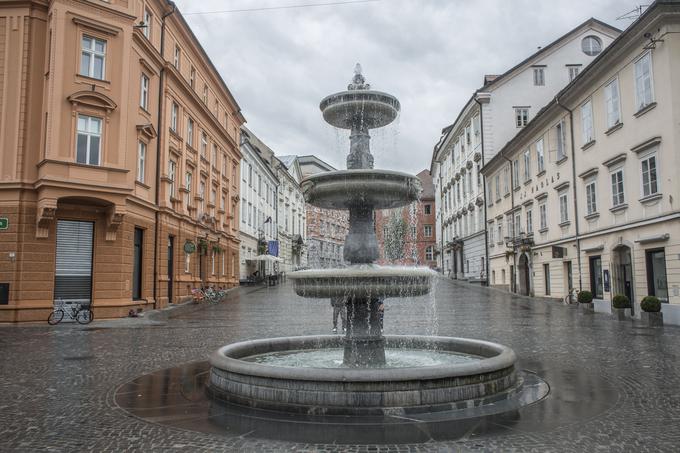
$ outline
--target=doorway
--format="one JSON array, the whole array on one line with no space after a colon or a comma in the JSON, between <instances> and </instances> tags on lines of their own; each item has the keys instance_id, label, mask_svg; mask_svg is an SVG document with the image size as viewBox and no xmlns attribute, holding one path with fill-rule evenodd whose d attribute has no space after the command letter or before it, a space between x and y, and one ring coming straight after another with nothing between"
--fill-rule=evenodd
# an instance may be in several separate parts
<instances>
[{"instance_id":1,"label":"doorway","mask_svg":"<svg viewBox=\"0 0 680 453\"><path fill-rule=\"evenodd\" d=\"M142 289L143 245L143 241L144 231L140 228L134 228L134 234L133 265L133 271L132 300L140 300L142 296Z\"/></svg>"},{"instance_id":2,"label":"doorway","mask_svg":"<svg viewBox=\"0 0 680 453\"><path fill-rule=\"evenodd\" d=\"M63 302L74 302L83 305L90 305L92 292L93 238L94 223L81 221L57 220L54 295L54 304L57 305Z\"/></svg>"},{"instance_id":3,"label":"doorway","mask_svg":"<svg viewBox=\"0 0 680 453\"><path fill-rule=\"evenodd\" d=\"M572 262L568 261L564 263L564 274L566 278L566 290L567 290L566 294L570 294L573 289L574 289L573 284L573 277Z\"/></svg>"},{"instance_id":4,"label":"doorway","mask_svg":"<svg viewBox=\"0 0 680 453\"><path fill-rule=\"evenodd\" d=\"M613 295L621 294L625 295L631 302L631 307L634 307L633 280L631 248L625 245L621 245L613 250L612 277Z\"/></svg>"},{"instance_id":5,"label":"doorway","mask_svg":"<svg viewBox=\"0 0 680 453\"><path fill-rule=\"evenodd\" d=\"M168 236L167 262L167 266L168 286L167 292L168 296L168 303L173 303L174 272L174 236Z\"/></svg>"},{"instance_id":6,"label":"doorway","mask_svg":"<svg viewBox=\"0 0 680 453\"><path fill-rule=\"evenodd\" d=\"M524 253L522 253L519 258L518 265L518 272L519 294L527 296L530 295L530 276L529 261L527 255Z\"/></svg>"}]
</instances>

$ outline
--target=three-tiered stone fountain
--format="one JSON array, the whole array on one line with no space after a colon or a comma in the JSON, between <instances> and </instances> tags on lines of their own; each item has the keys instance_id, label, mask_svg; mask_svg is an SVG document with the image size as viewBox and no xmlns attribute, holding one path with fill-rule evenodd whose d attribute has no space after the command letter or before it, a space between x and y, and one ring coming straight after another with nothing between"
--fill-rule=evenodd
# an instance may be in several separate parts
<instances>
[{"instance_id":1,"label":"three-tiered stone fountain","mask_svg":"<svg viewBox=\"0 0 680 453\"><path fill-rule=\"evenodd\" d=\"M429 293L435 273L427 268L374 266L379 254L374 222L374 210L403 207L418 199L422 188L417 177L404 173L374 169L374 160L369 147L369 130L386 126L396 119L400 109L399 101L391 95L369 89L358 64L347 90L327 97L319 104L324 118L332 126L350 130L350 152L347 158L347 170L322 173L305 178L301 184L306 202L319 208L349 210L349 229L344 248L344 259L351 264L346 268L297 271L290 275L298 295L310 298L342 297L346 300L348 327L344 338L336 335L295 337L255 340L225 346L212 355L209 391L213 397L240 405L263 409L309 414L340 415L376 415L441 411L502 399L517 392L522 382L515 368L516 357L512 350L499 344L460 338L417 336L383 336L380 324L378 306L386 299L422 296ZM331 359L342 350L341 360Z\"/></svg>"}]
</instances>

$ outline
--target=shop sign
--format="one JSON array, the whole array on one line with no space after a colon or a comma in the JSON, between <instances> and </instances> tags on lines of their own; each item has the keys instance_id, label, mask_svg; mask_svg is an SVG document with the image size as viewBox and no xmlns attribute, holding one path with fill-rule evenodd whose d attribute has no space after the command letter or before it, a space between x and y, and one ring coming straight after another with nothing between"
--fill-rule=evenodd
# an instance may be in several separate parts
<instances>
[{"instance_id":1,"label":"shop sign","mask_svg":"<svg viewBox=\"0 0 680 453\"><path fill-rule=\"evenodd\" d=\"M7 230L9 227L9 219L6 217L0 217L0 230Z\"/></svg>"}]
</instances>

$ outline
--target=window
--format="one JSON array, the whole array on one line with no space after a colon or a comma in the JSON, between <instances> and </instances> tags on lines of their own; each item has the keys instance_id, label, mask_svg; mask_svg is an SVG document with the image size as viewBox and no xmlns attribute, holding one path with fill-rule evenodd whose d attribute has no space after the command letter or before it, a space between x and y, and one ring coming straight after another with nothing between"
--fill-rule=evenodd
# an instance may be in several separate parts
<instances>
[{"instance_id":1,"label":"window","mask_svg":"<svg viewBox=\"0 0 680 453\"><path fill-rule=\"evenodd\" d=\"M545 84L545 76L544 67L537 67L533 68L533 81L535 86L544 86Z\"/></svg>"},{"instance_id":2,"label":"window","mask_svg":"<svg viewBox=\"0 0 680 453\"><path fill-rule=\"evenodd\" d=\"M622 167L621 168L611 173L612 200L613 207L621 206L625 203L624 188L624 184L623 180L624 176Z\"/></svg>"},{"instance_id":3,"label":"window","mask_svg":"<svg viewBox=\"0 0 680 453\"><path fill-rule=\"evenodd\" d=\"M493 247L495 242L495 228L494 221L491 221L488 228L489 242L490 247Z\"/></svg>"},{"instance_id":4,"label":"window","mask_svg":"<svg viewBox=\"0 0 680 453\"><path fill-rule=\"evenodd\" d=\"M216 190L217 189L213 188L211 190L210 200L210 204L213 206L215 206L216 200Z\"/></svg>"},{"instance_id":5,"label":"window","mask_svg":"<svg viewBox=\"0 0 680 453\"><path fill-rule=\"evenodd\" d=\"M139 141L138 146L137 172L137 181L143 183L145 182L145 162L146 152L147 146L145 142Z\"/></svg>"},{"instance_id":6,"label":"window","mask_svg":"<svg viewBox=\"0 0 680 453\"><path fill-rule=\"evenodd\" d=\"M143 17L144 27L142 28L144 36L148 39L150 39L151 35L152 23L153 16L150 11L149 9L145 8L144 10Z\"/></svg>"},{"instance_id":7,"label":"window","mask_svg":"<svg viewBox=\"0 0 680 453\"><path fill-rule=\"evenodd\" d=\"M425 225L424 228L424 236L430 238L428 237L432 237L432 225Z\"/></svg>"},{"instance_id":8,"label":"window","mask_svg":"<svg viewBox=\"0 0 680 453\"><path fill-rule=\"evenodd\" d=\"M189 117L187 120L187 128L186 141L189 146L193 147L194 145L194 123L193 119Z\"/></svg>"},{"instance_id":9,"label":"window","mask_svg":"<svg viewBox=\"0 0 680 453\"><path fill-rule=\"evenodd\" d=\"M539 174L545 171L544 154L543 143L543 139L541 139L536 142L537 168Z\"/></svg>"},{"instance_id":10,"label":"window","mask_svg":"<svg viewBox=\"0 0 680 453\"><path fill-rule=\"evenodd\" d=\"M412 239L416 239L417 231L415 226L411 226L411 235Z\"/></svg>"},{"instance_id":11,"label":"window","mask_svg":"<svg viewBox=\"0 0 680 453\"><path fill-rule=\"evenodd\" d=\"M500 176L498 173L495 177L495 191L496 199L497 201L501 199L500 186Z\"/></svg>"},{"instance_id":12,"label":"window","mask_svg":"<svg viewBox=\"0 0 680 453\"><path fill-rule=\"evenodd\" d=\"M519 170L519 159L515 159L513 162L513 188L518 188L519 186L520 175Z\"/></svg>"},{"instance_id":13,"label":"window","mask_svg":"<svg viewBox=\"0 0 680 453\"><path fill-rule=\"evenodd\" d=\"M174 55L173 64L175 68L179 70L180 69L181 55L181 50L179 46L180 45L175 45L174 51Z\"/></svg>"},{"instance_id":14,"label":"window","mask_svg":"<svg viewBox=\"0 0 680 453\"><path fill-rule=\"evenodd\" d=\"M596 186L596 182L594 180L586 184L586 212L588 216L597 212Z\"/></svg>"},{"instance_id":15,"label":"window","mask_svg":"<svg viewBox=\"0 0 680 453\"><path fill-rule=\"evenodd\" d=\"M196 71L194 67L192 66L190 70L190 78L189 82L192 89L195 88Z\"/></svg>"},{"instance_id":16,"label":"window","mask_svg":"<svg viewBox=\"0 0 680 453\"><path fill-rule=\"evenodd\" d=\"M531 170L530 165L530 152L528 148L524 153L524 180L525 182L530 180L531 178L530 174Z\"/></svg>"},{"instance_id":17,"label":"window","mask_svg":"<svg viewBox=\"0 0 680 453\"><path fill-rule=\"evenodd\" d=\"M105 71L106 41L87 36L83 36L82 41L80 75L102 80L104 79Z\"/></svg>"},{"instance_id":18,"label":"window","mask_svg":"<svg viewBox=\"0 0 680 453\"><path fill-rule=\"evenodd\" d=\"M521 221L521 213L517 212L514 217L515 224L514 225L514 235L516 236L520 235L521 232L522 234Z\"/></svg>"},{"instance_id":19,"label":"window","mask_svg":"<svg viewBox=\"0 0 680 453\"><path fill-rule=\"evenodd\" d=\"M211 274L214 275L215 275L215 253L213 250L211 253Z\"/></svg>"},{"instance_id":20,"label":"window","mask_svg":"<svg viewBox=\"0 0 680 453\"><path fill-rule=\"evenodd\" d=\"M547 207L545 203L539 205L539 212L540 230L546 230L547 228Z\"/></svg>"},{"instance_id":21,"label":"window","mask_svg":"<svg viewBox=\"0 0 680 453\"><path fill-rule=\"evenodd\" d=\"M184 272L186 273L190 273L190 262L191 254L187 253L185 253L185 263Z\"/></svg>"},{"instance_id":22,"label":"window","mask_svg":"<svg viewBox=\"0 0 680 453\"><path fill-rule=\"evenodd\" d=\"M658 193L657 172L656 158L655 153L641 160L642 191L643 198L644 197L650 196Z\"/></svg>"},{"instance_id":23,"label":"window","mask_svg":"<svg viewBox=\"0 0 680 453\"><path fill-rule=\"evenodd\" d=\"M208 88L207 84L204 84L203 89L203 101L206 105L208 102Z\"/></svg>"},{"instance_id":24,"label":"window","mask_svg":"<svg viewBox=\"0 0 680 453\"><path fill-rule=\"evenodd\" d=\"M545 291L545 295L548 296L551 294L550 285L551 287L550 276L550 268L548 263L544 263L543 265L544 279Z\"/></svg>"},{"instance_id":25,"label":"window","mask_svg":"<svg viewBox=\"0 0 680 453\"><path fill-rule=\"evenodd\" d=\"M607 128L610 128L620 123L621 117L620 111L619 92L618 79L614 79L613 81L606 85L604 90L605 98L607 121Z\"/></svg>"},{"instance_id":26,"label":"window","mask_svg":"<svg viewBox=\"0 0 680 453\"><path fill-rule=\"evenodd\" d=\"M173 102L171 107L170 128L173 132L177 133L177 124L179 107L178 106L175 102Z\"/></svg>"},{"instance_id":27,"label":"window","mask_svg":"<svg viewBox=\"0 0 680 453\"><path fill-rule=\"evenodd\" d=\"M581 106L582 133L582 143L586 144L594 140L593 125L592 104L590 100L589 100Z\"/></svg>"},{"instance_id":28,"label":"window","mask_svg":"<svg viewBox=\"0 0 680 453\"><path fill-rule=\"evenodd\" d=\"M528 108L515 108L516 126L518 128L526 126L528 122Z\"/></svg>"},{"instance_id":29,"label":"window","mask_svg":"<svg viewBox=\"0 0 680 453\"><path fill-rule=\"evenodd\" d=\"M651 68L651 53L647 53L635 62L635 77L636 99L636 107L639 111L653 102L653 90Z\"/></svg>"},{"instance_id":30,"label":"window","mask_svg":"<svg viewBox=\"0 0 680 453\"><path fill-rule=\"evenodd\" d=\"M560 223L563 224L569 221L568 210L568 195L566 191L559 195L560 218Z\"/></svg>"},{"instance_id":31,"label":"window","mask_svg":"<svg viewBox=\"0 0 680 453\"><path fill-rule=\"evenodd\" d=\"M189 206L191 205L191 198L192 176L192 172L188 171L187 171L185 175L185 179L186 201L186 205Z\"/></svg>"},{"instance_id":32,"label":"window","mask_svg":"<svg viewBox=\"0 0 680 453\"><path fill-rule=\"evenodd\" d=\"M532 234L533 232L533 223L532 210L527 208L526 213L526 233L528 234Z\"/></svg>"},{"instance_id":33,"label":"window","mask_svg":"<svg viewBox=\"0 0 680 453\"><path fill-rule=\"evenodd\" d=\"M510 190L510 168L511 167L507 166L504 169L503 173L504 179L504 194L509 194Z\"/></svg>"},{"instance_id":34,"label":"window","mask_svg":"<svg viewBox=\"0 0 680 453\"><path fill-rule=\"evenodd\" d=\"M205 158L206 157L208 141L207 134L203 131L202 130L201 135L200 152L201 156Z\"/></svg>"},{"instance_id":35,"label":"window","mask_svg":"<svg viewBox=\"0 0 680 453\"><path fill-rule=\"evenodd\" d=\"M142 74L140 84L140 105L144 110L148 110L149 92L149 78L144 74Z\"/></svg>"},{"instance_id":36,"label":"window","mask_svg":"<svg viewBox=\"0 0 680 453\"><path fill-rule=\"evenodd\" d=\"M665 252L663 248L662 249L650 250L646 250L647 279L649 295L655 296L663 302L668 302L668 292L666 267Z\"/></svg>"},{"instance_id":37,"label":"window","mask_svg":"<svg viewBox=\"0 0 680 453\"><path fill-rule=\"evenodd\" d=\"M205 197L205 192L206 184L204 180L200 180L199 190L200 206L200 210L199 215L204 213Z\"/></svg>"},{"instance_id":38,"label":"window","mask_svg":"<svg viewBox=\"0 0 680 453\"><path fill-rule=\"evenodd\" d=\"M168 178L170 182L170 188L169 193L171 198L175 198L175 186L176 166L176 162L171 160L169 163L168 174Z\"/></svg>"},{"instance_id":39,"label":"window","mask_svg":"<svg viewBox=\"0 0 680 453\"><path fill-rule=\"evenodd\" d=\"M225 211L226 201L226 196L222 195L221 197L220 206L220 210L224 212Z\"/></svg>"},{"instance_id":40,"label":"window","mask_svg":"<svg viewBox=\"0 0 680 453\"><path fill-rule=\"evenodd\" d=\"M573 65L571 66L567 66L569 79L570 82L578 75L580 70L580 66L577 66Z\"/></svg>"},{"instance_id":41,"label":"window","mask_svg":"<svg viewBox=\"0 0 680 453\"><path fill-rule=\"evenodd\" d=\"M565 125L564 121L560 121L556 126L557 142L557 163L566 158L566 136Z\"/></svg>"},{"instance_id":42,"label":"window","mask_svg":"<svg viewBox=\"0 0 680 453\"><path fill-rule=\"evenodd\" d=\"M218 165L217 157L218 155L218 151L216 143L212 142L211 162L214 167L217 167Z\"/></svg>"},{"instance_id":43,"label":"window","mask_svg":"<svg viewBox=\"0 0 680 453\"><path fill-rule=\"evenodd\" d=\"M507 237L512 238L514 235L514 229L513 218L510 214L506 216Z\"/></svg>"},{"instance_id":44,"label":"window","mask_svg":"<svg viewBox=\"0 0 680 453\"><path fill-rule=\"evenodd\" d=\"M430 215L431 213L431 206L430 204L426 204L425 206L424 204L424 214L426 215Z\"/></svg>"},{"instance_id":45,"label":"window","mask_svg":"<svg viewBox=\"0 0 680 453\"><path fill-rule=\"evenodd\" d=\"M600 38L596 36L587 36L582 40L581 44L582 50L586 55L590 56L594 56L599 54L602 50L602 42Z\"/></svg>"},{"instance_id":46,"label":"window","mask_svg":"<svg viewBox=\"0 0 680 453\"><path fill-rule=\"evenodd\" d=\"M82 115L78 115L77 128L76 161L79 163L91 165L100 165L100 160L102 125L102 119L94 117Z\"/></svg>"},{"instance_id":47,"label":"window","mask_svg":"<svg viewBox=\"0 0 680 453\"><path fill-rule=\"evenodd\" d=\"M425 255L425 259L428 261L432 261L433 259L433 247L431 246L427 246L429 247L426 247Z\"/></svg>"},{"instance_id":48,"label":"window","mask_svg":"<svg viewBox=\"0 0 680 453\"><path fill-rule=\"evenodd\" d=\"M497 223L497 240L499 244L503 242L503 230L502 221L499 219Z\"/></svg>"}]
</instances>

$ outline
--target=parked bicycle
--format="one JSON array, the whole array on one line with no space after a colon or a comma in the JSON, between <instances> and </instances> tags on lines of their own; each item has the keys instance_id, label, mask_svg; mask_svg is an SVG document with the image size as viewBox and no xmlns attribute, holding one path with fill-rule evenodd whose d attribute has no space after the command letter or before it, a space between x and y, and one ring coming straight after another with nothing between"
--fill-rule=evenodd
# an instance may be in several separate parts
<instances>
[{"instance_id":1,"label":"parked bicycle","mask_svg":"<svg viewBox=\"0 0 680 453\"><path fill-rule=\"evenodd\" d=\"M563 304L565 305L569 305L578 303L578 295L580 291L574 288L571 288L568 293L563 299Z\"/></svg>"},{"instance_id":2,"label":"parked bicycle","mask_svg":"<svg viewBox=\"0 0 680 453\"><path fill-rule=\"evenodd\" d=\"M55 325L62 321L65 315L81 324L88 324L95 318L89 304L85 305L75 302L70 302L59 299L54 310L49 316L47 322L51 325Z\"/></svg>"}]
</instances>

